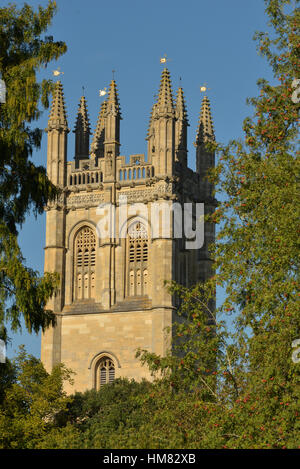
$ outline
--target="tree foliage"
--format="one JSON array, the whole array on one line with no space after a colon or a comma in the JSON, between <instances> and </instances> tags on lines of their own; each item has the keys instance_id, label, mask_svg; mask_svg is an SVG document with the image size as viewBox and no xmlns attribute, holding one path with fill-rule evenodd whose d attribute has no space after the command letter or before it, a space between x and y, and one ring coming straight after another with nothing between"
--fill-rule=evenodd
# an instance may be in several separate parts
<instances>
[{"instance_id":1,"label":"tree foliage","mask_svg":"<svg viewBox=\"0 0 300 469\"><path fill-rule=\"evenodd\" d=\"M0 268L0 322L10 321L14 330L20 326L20 317L24 314L26 327L37 332L41 326L46 327L55 317L49 312L44 313L44 307L48 297L52 294L57 284L57 276L48 274L40 279L38 273L27 267L21 254L17 239L18 229L31 209L36 214L41 214L47 201L57 197L57 189L48 179L44 167L35 165L31 158L33 151L41 147L42 129L32 127L32 123L40 117L43 108L47 108L49 104L48 97L53 85L51 80L38 81L37 75L51 61L60 57L66 50L66 45L62 42L55 42L51 36L42 37L51 23L56 9L56 2L51 0L45 8L39 7L37 11L27 4L19 10L15 5L0 8L0 71L7 88L6 102L0 105Z\"/></svg>"},{"instance_id":2,"label":"tree foliage","mask_svg":"<svg viewBox=\"0 0 300 469\"><path fill-rule=\"evenodd\" d=\"M296 448L299 429L299 417L297 407L299 399L299 364L292 362L292 342L300 337L299 294L299 163L298 139L299 93L295 88L299 74L299 40L300 12L290 0L265 0L272 33L256 33L259 52L266 56L274 72L274 84L262 79L258 81L260 96L248 100L254 108L254 115L244 121L244 141L234 140L228 146L210 145L209 149L216 151L221 159L211 177L224 198L210 220L221 225L217 239L212 249L216 274L205 286L183 292L183 305L180 312L187 319L175 326L175 336L185 337L181 345L182 356L161 358L142 351L142 359L180 388L193 388L193 396L200 395L201 405L215 413L216 419L208 419L208 427L205 431L206 444L210 447L214 430L214 447ZM216 313L215 331L205 338L205 320L211 319L206 306L216 283L226 289L226 298ZM234 332L231 338L217 318L232 315L235 319ZM215 367L205 370L206 361L214 356L215 351Z\"/></svg>"},{"instance_id":3,"label":"tree foliage","mask_svg":"<svg viewBox=\"0 0 300 469\"><path fill-rule=\"evenodd\" d=\"M61 365L57 365L49 375L38 358L28 355L22 347L15 361L1 365L0 384L0 449L28 449L37 447L39 443L51 430L59 425L59 417L65 410L70 399L65 394L63 390L63 383L67 380L71 382L71 372Z\"/></svg>"}]
</instances>

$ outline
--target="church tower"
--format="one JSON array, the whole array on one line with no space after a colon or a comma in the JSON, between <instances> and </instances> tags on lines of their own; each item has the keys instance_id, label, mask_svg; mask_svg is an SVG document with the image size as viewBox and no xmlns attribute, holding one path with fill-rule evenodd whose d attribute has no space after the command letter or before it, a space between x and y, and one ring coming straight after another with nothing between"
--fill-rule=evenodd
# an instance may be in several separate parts
<instances>
[{"instance_id":1,"label":"church tower","mask_svg":"<svg viewBox=\"0 0 300 469\"><path fill-rule=\"evenodd\" d=\"M42 360L49 371L56 363L61 362L74 371L74 387L67 387L68 392L81 391L102 386L118 377L125 377L137 379L150 378L149 372L134 356L138 347L164 356L172 345L172 335L165 330L176 320L176 301L163 285L165 281L175 281L188 287L206 279L211 273L208 245L214 238L214 227L204 223L204 242L199 246L192 240L197 236L184 229L185 207L190 207L191 226L196 234L197 216L196 206L203 203L207 212L214 210L213 188L205 177L209 169L214 166L214 155L206 150L205 142L214 137L209 101L204 96L195 143L197 167L196 172L188 168L187 147L188 118L182 86L178 90L174 101L169 70L165 68L162 72L157 98L152 108L147 136L148 154L133 154L127 158L120 154L120 129L121 113L116 81L111 81L106 99L102 102L90 147L90 126L85 96L81 97L75 125L75 147L72 161L67 161L67 139L69 130L66 115L62 84L57 81L47 128L48 137L47 168L49 179L62 189L59 199L46 207L47 221L45 255L45 271L57 271L60 276L60 288L58 293L50 299L48 307L54 311L57 319L55 327L47 329L42 337Z\"/></svg>"}]
</instances>

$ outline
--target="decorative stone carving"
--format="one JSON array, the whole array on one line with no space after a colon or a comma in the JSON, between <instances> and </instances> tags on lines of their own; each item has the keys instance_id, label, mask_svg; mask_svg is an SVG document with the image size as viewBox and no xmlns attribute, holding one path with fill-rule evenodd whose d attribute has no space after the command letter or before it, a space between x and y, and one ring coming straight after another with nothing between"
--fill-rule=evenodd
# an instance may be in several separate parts
<instances>
[{"instance_id":1,"label":"decorative stone carving","mask_svg":"<svg viewBox=\"0 0 300 469\"><path fill-rule=\"evenodd\" d=\"M75 195L71 195L67 200L67 206L71 206L75 205L77 207L89 205L90 206L96 206L100 203L104 203L104 196L103 194L95 193L85 193L87 194Z\"/></svg>"},{"instance_id":2,"label":"decorative stone carving","mask_svg":"<svg viewBox=\"0 0 300 469\"><path fill-rule=\"evenodd\" d=\"M148 202L154 199L156 200L163 195L168 195L168 196L172 194L172 183L164 183L153 187L141 190L132 190L120 193L118 197L119 202L125 195L128 203L142 202Z\"/></svg>"}]
</instances>

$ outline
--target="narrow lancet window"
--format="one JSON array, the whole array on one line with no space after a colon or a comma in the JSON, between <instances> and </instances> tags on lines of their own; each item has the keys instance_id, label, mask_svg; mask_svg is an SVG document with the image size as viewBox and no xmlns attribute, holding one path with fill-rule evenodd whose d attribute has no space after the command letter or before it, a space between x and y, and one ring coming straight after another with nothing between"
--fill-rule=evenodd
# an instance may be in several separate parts
<instances>
[{"instance_id":1,"label":"narrow lancet window","mask_svg":"<svg viewBox=\"0 0 300 469\"><path fill-rule=\"evenodd\" d=\"M114 363L112 359L106 356L101 358L97 367L96 368L96 377L95 381L96 385L96 389L100 389L103 385L107 384L111 384L115 379L115 367Z\"/></svg>"},{"instance_id":2,"label":"narrow lancet window","mask_svg":"<svg viewBox=\"0 0 300 469\"><path fill-rule=\"evenodd\" d=\"M95 277L96 255L96 238L93 230L88 227L84 227L77 233L74 244L74 265L75 273L74 277L75 281L74 290L74 299L77 300L95 298Z\"/></svg>"},{"instance_id":3,"label":"narrow lancet window","mask_svg":"<svg viewBox=\"0 0 300 469\"><path fill-rule=\"evenodd\" d=\"M149 281L148 276L148 235L145 226L139 222L135 222L130 227L128 231L128 281L127 296L144 296L148 294L149 287L148 286Z\"/></svg>"}]
</instances>

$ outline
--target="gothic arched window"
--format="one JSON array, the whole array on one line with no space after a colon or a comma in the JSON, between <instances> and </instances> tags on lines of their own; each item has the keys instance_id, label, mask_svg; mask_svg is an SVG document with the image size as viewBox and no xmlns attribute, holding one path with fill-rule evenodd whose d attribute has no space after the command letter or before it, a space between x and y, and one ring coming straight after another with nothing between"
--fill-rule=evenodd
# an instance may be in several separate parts
<instances>
[{"instance_id":1,"label":"gothic arched window","mask_svg":"<svg viewBox=\"0 0 300 469\"><path fill-rule=\"evenodd\" d=\"M104 385L109 384L113 382L115 378L115 367L114 363L112 359L106 356L105 356L100 359L98 364L96 367L96 379L95 381L96 385L96 389L98 389Z\"/></svg>"},{"instance_id":2,"label":"gothic arched window","mask_svg":"<svg viewBox=\"0 0 300 469\"><path fill-rule=\"evenodd\" d=\"M129 227L128 232L128 281L127 296L143 296L148 295L148 237L146 227L140 222L136 222Z\"/></svg>"},{"instance_id":3,"label":"gothic arched window","mask_svg":"<svg viewBox=\"0 0 300 469\"><path fill-rule=\"evenodd\" d=\"M96 253L96 239L94 231L88 227L84 227L76 234L74 245L74 298L78 300L93 298L95 297L95 275Z\"/></svg>"}]
</instances>

